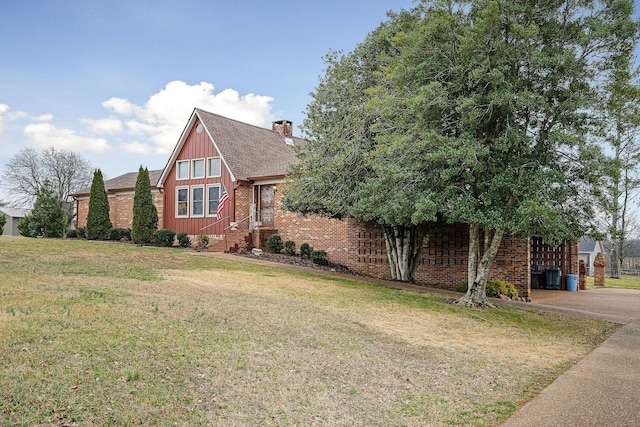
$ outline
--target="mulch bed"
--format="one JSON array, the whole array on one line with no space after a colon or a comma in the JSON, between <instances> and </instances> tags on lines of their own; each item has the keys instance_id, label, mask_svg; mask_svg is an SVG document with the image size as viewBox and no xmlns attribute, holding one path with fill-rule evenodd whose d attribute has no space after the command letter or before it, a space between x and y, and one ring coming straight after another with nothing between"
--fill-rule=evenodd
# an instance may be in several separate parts
<instances>
[{"instance_id":1,"label":"mulch bed","mask_svg":"<svg viewBox=\"0 0 640 427\"><path fill-rule=\"evenodd\" d=\"M307 258L295 255L280 254L265 252L259 255L255 255L249 252L244 254L231 253L231 254L244 257L291 265L302 267L312 268L317 270L321 270L361 276L361 274L357 273L342 265L336 264L329 262L328 265L323 265L315 264Z\"/></svg>"}]
</instances>

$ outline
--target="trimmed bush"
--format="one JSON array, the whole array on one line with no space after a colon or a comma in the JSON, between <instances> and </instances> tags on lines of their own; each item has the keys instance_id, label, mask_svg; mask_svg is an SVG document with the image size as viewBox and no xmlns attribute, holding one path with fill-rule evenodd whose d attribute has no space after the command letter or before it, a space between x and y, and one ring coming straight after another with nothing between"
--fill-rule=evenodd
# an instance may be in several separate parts
<instances>
[{"instance_id":1,"label":"trimmed bush","mask_svg":"<svg viewBox=\"0 0 640 427\"><path fill-rule=\"evenodd\" d=\"M504 295L509 297L514 298L518 297L518 293L515 287L512 283L501 280L487 280L487 286L486 293L488 297L499 297L500 295ZM459 292L466 293L468 289L468 284L469 283L465 282L460 284L455 287L455 291Z\"/></svg>"},{"instance_id":2,"label":"trimmed bush","mask_svg":"<svg viewBox=\"0 0 640 427\"><path fill-rule=\"evenodd\" d=\"M119 241L126 237L127 240L131 240L131 230L126 228L110 228L107 234L107 238L108 240Z\"/></svg>"},{"instance_id":3,"label":"trimmed bush","mask_svg":"<svg viewBox=\"0 0 640 427\"><path fill-rule=\"evenodd\" d=\"M179 232L176 237L180 246L184 248L190 247L191 245L191 241L188 234L185 232Z\"/></svg>"},{"instance_id":4,"label":"trimmed bush","mask_svg":"<svg viewBox=\"0 0 640 427\"><path fill-rule=\"evenodd\" d=\"M77 230L73 229L69 230L68 229L66 236L68 238L77 238L78 236L78 234Z\"/></svg>"},{"instance_id":5,"label":"trimmed bush","mask_svg":"<svg viewBox=\"0 0 640 427\"><path fill-rule=\"evenodd\" d=\"M153 199L151 191L151 187L148 169L140 166L136 181L133 208L132 235L132 240L138 244L143 244L151 242L154 238L154 234L157 229L158 219L157 209L153 203Z\"/></svg>"},{"instance_id":6,"label":"trimmed bush","mask_svg":"<svg viewBox=\"0 0 640 427\"><path fill-rule=\"evenodd\" d=\"M77 230L77 234L79 238L85 238L85 228L83 227L78 227Z\"/></svg>"},{"instance_id":7,"label":"trimmed bush","mask_svg":"<svg viewBox=\"0 0 640 427\"><path fill-rule=\"evenodd\" d=\"M326 251L320 250L313 250L310 255L310 259L314 264L323 265L328 265L328 257Z\"/></svg>"},{"instance_id":8,"label":"trimmed bush","mask_svg":"<svg viewBox=\"0 0 640 427\"><path fill-rule=\"evenodd\" d=\"M275 235L270 236L267 242L268 247L270 248L270 252L275 253L281 253L281 252L283 248L283 243L281 238L279 235L275 234Z\"/></svg>"},{"instance_id":9,"label":"trimmed bush","mask_svg":"<svg viewBox=\"0 0 640 427\"><path fill-rule=\"evenodd\" d=\"M109 216L110 208L104 182L103 176L100 169L95 169L91 187L85 234L86 238L90 240L103 239L107 239L109 230L113 227Z\"/></svg>"},{"instance_id":10,"label":"trimmed bush","mask_svg":"<svg viewBox=\"0 0 640 427\"><path fill-rule=\"evenodd\" d=\"M303 243L300 247L300 256L303 257L310 258L312 253L313 249L308 243Z\"/></svg>"},{"instance_id":11,"label":"trimmed bush","mask_svg":"<svg viewBox=\"0 0 640 427\"><path fill-rule=\"evenodd\" d=\"M162 229L154 231L153 236L153 242L156 244L161 246L172 247L173 245L176 233L170 229Z\"/></svg>"},{"instance_id":12,"label":"trimmed bush","mask_svg":"<svg viewBox=\"0 0 640 427\"><path fill-rule=\"evenodd\" d=\"M295 242L290 240L284 242L284 249L286 254L293 256L296 254L295 247Z\"/></svg>"}]
</instances>

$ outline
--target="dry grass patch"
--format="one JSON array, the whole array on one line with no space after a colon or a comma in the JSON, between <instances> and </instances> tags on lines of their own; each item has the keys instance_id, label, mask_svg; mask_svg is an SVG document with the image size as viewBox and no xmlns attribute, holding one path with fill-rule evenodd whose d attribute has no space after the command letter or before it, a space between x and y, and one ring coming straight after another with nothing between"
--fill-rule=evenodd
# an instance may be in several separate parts
<instances>
[{"instance_id":1,"label":"dry grass patch","mask_svg":"<svg viewBox=\"0 0 640 427\"><path fill-rule=\"evenodd\" d=\"M615 329L612 324L506 307L490 311L467 310L448 305L441 296L394 290L359 282L191 256L185 251L88 242L2 238L0 244L0 424L9 425L307 425L417 426L496 425Z\"/></svg>"}]
</instances>

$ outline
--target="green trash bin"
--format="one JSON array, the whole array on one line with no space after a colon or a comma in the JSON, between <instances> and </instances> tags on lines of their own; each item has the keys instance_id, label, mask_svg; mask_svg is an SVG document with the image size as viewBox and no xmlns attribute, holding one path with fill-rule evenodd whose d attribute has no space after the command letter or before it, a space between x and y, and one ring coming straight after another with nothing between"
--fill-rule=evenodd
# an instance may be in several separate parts
<instances>
[{"instance_id":1,"label":"green trash bin","mask_svg":"<svg viewBox=\"0 0 640 427\"><path fill-rule=\"evenodd\" d=\"M561 272L560 268L549 268L545 270L546 282L546 288L551 289L560 290L561 286Z\"/></svg>"}]
</instances>

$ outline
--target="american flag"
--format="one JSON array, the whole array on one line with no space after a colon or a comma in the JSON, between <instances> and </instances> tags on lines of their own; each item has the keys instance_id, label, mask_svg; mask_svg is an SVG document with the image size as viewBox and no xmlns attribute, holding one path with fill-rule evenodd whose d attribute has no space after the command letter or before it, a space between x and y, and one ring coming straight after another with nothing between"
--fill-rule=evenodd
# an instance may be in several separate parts
<instances>
[{"instance_id":1,"label":"american flag","mask_svg":"<svg viewBox=\"0 0 640 427\"><path fill-rule=\"evenodd\" d=\"M218 203L217 210L216 219L221 219L222 213L224 207L224 203L228 200L229 200L229 196L223 184L221 184L221 195Z\"/></svg>"}]
</instances>

